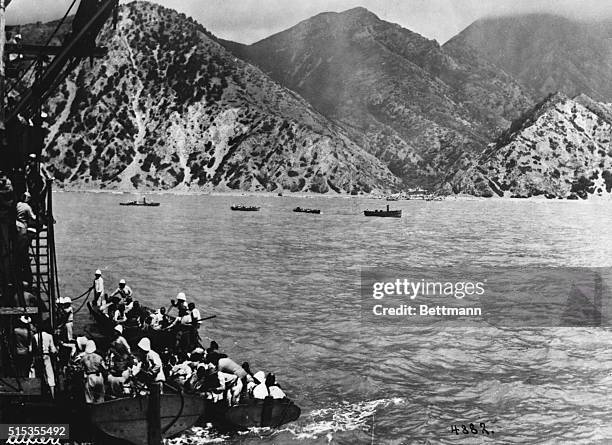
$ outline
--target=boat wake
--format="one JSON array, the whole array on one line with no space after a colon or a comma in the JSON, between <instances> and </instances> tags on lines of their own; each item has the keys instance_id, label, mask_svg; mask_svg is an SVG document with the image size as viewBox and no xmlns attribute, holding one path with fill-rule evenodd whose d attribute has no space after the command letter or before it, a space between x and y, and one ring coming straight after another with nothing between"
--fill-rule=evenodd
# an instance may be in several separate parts
<instances>
[{"instance_id":1,"label":"boat wake","mask_svg":"<svg viewBox=\"0 0 612 445\"><path fill-rule=\"evenodd\" d=\"M352 431L369 431L378 410L407 404L407 400L403 398L390 398L359 402L355 403L343 402L324 408L311 411L303 414L298 421L277 429L265 428L251 428L246 431L238 433L238 437L248 437L259 438L270 437L275 444L279 436L284 437L284 442L311 440L322 440L332 441L334 433ZM211 427L194 427L178 437L164 441L164 445L181 445L186 443L195 444L220 443L234 443L237 438L236 435L221 434Z\"/></svg>"},{"instance_id":2,"label":"boat wake","mask_svg":"<svg viewBox=\"0 0 612 445\"><path fill-rule=\"evenodd\" d=\"M391 406L395 406L404 405L408 401L402 398L392 398L390 399L382 399L353 403L344 402L332 407L325 408L312 411L301 417L299 422L288 426L279 432L286 431L291 433L298 439L314 439L326 436L330 438L333 433L338 432L361 430L369 430L377 411Z\"/></svg>"}]
</instances>

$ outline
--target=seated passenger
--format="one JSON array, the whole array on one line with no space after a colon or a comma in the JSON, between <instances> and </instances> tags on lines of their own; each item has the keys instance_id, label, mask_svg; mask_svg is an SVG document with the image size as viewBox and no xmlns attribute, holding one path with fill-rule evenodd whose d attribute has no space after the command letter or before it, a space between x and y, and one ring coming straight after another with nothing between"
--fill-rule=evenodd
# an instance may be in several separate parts
<instances>
[{"instance_id":1,"label":"seated passenger","mask_svg":"<svg viewBox=\"0 0 612 445\"><path fill-rule=\"evenodd\" d=\"M199 347L197 347L189 354L188 355L190 361L193 362L203 362L205 357L205 352L203 348Z\"/></svg>"},{"instance_id":2,"label":"seated passenger","mask_svg":"<svg viewBox=\"0 0 612 445\"><path fill-rule=\"evenodd\" d=\"M191 362L183 362L173 366L169 374L170 378L179 385L180 385L182 388L191 377L193 373Z\"/></svg>"},{"instance_id":3,"label":"seated passenger","mask_svg":"<svg viewBox=\"0 0 612 445\"><path fill-rule=\"evenodd\" d=\"M109 360L111 364L108 377L109 388L112 395L116 397L123 397L129 393L129 387L126 385L130 377L130 373L129 369L133 364L133 359L130 353L130 346L122 335L123 330L123 326L117 325L115 328L116 337L111 344L109 350Z\"/></svg>"},{"instance_id":4,"label":"seated passenger","mask_svg":"<svg viewBox=\"0 0 612 445\"><path fill-rule=\"evenodd\" d=\"M216 374L215 368L209 364L199 363L185 384L185 391L193 393L204 393L211 390L211 388L219 388L219 383Z\"/></svg>"},{"instance_id":5,"label":"seated passenger","mask_svg":"<svg viewBox=\"0 0 612 445\"><path fill-rule=\"evenodd\" d=\"M241 366L246 373L247 375L247 381L250 382L254 382L254 376L251 370L250 371L250 366L248 362L245 361Z\"/></svg>"},{"instance_id":6,"label":"seated passenger","mask_svg":"<svg viewBox=\"0 0 612 445\"><path fill-rule=\"evenodd\" d=\"M149 338L143 337L138 344L138 348L140 349L142 357L141 379L147 383L156 382L164 382L165 378L162 361L158 353L152 350Z\"/></svg>"},{"instance_id":7,"label":"seated passenger","mask_svg":"<svg viewBox=\"0 0 612 445\"><path fill-rule=\"evenodd\" d=\"M160 329L164 330L170 328L173 322L169 315L166 313L166 309L167 308L164 307L160 308Z\"/></svg>"},{"instance_id":8,"label":"seated passenger","mask_svg":"<svg viewBox=\"0 0 612 445\"><path fill-rule=\"evenodd\" d=\"M266 378L265 374L263 371L259 371L252 376L253 380L247 384L247 392L252 398L253 396L253 392L256 387L261 384L265 382L265 378Z\"/></svg>"},{"instance_id":9,"label":"seated passenger","mask_svg":"<svg viewBox=\"0 0 612 445\"><path fill-rule=\"evenodd\" d=\"M280 387L276 384L275 375L270 372L266 377L264 383L261 383L253 389L253 397L257 399L264 399L268 397L272 397L274 399L282 399L286 397L285 393L284 393Z\"/></svg>"},{"instance_id":10,"label":"seated passenger","mask_svg":"<svg viewBox=\"0 0 612 445\"><path fill-rule=\"evenodd\" d=\"M113 317L113 321L116 323L123 323L127 321L127 317L125 311L125 305L122 303L120 303L117 308L115 312Z\"/></svg>"},{"instance_id":11,"label":"seated passenger","mask_svg":"<svg viewBox=\"0 0 612 445\"><path fill-rule=\"evenodd\" d=\"M154 330L160 330L162 329L161 324L163 318L163 314L165 314L165 307L161 307L161 308L154 312L149 316L151 317L150 324L150 328Z\"/></svg>"},{"instance_id":12,"label":"seated passenger","mask_svg":"<svg viewBox=\"0 0 612 445\"><path fill-rule=\"evenodd\" d=\"M125 279L121 279L119 283L119 286L110 296L111 299L116 296L118 296L123 300L125 300L128 296L133 297L133 292L130 287L126 285L126 283Z\"/></svg>"},{"instance_id":13,"label":"seated passenger","mask_svg":"<svg viewBox=\"0 0 612 445\"><path fill-rule=\"evenodd\" d=\"M115 337L113 341L112 341L110 345L109 352L114 354L121 355L125 355L131 353L131 349L127 341L122 335L124 329L122 325L116 325L113 332Z\"/></svg>"},{"instance_id":14,"label":"seated passenger","mask_svg":"<svg viewBox=\"0 0 612 445\"><path fill-rule=\"evenodd\" d=\"M126 313L130 312L133 308L134 304L134 302L131 295L127 295L125 298L125 303L124 301L125 307L125 311Z\"/></svg>"}]
</instances>

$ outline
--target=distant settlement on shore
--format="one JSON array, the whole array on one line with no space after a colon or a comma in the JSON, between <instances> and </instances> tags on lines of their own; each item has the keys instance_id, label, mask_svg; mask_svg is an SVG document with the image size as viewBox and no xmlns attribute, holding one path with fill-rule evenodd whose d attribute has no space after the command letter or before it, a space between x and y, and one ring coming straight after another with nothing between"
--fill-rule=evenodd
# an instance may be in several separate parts
<instances>
[{"instance_id":1,"label":"distant settlement on shore","mask_svg":"<svg viewBox=\"0 0 612 445\"><path fill-rule=\"evenodd\" d=\"M482 309L479 307L460 307L430 306L423 304L417 306L415 305L403 305L392 307L388 307L378 304L380 305L374 305L372 309L373 314L377 316L482 316Z\"/></svg>"}]
</instances>

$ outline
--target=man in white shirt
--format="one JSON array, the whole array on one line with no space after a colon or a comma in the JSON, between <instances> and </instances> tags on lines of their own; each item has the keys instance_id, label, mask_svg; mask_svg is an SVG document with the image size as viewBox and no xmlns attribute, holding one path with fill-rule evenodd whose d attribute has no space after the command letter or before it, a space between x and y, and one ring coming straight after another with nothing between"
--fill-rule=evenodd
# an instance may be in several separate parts
<instances>
[{"instance_id":1,"label":"man in white shirt","mask_svg":"<svg viewBox=\"0 0 612 445\"><path fill-rule=\"evenodd\" d=\"M55 394L55 379L52 361L52 356L58 353L54 343L53 336L44 330L39 334L34 334L34 345L42 352L44 369L44 377L47 384L49 386L51 397L54 398ZM42 347L39 347L39 343L40 339L42 345Z\"/></svg>"},{"instance_id":2,"label":"man in white shirt","mask_svg":"<svg viewBox=\"0 0 612 445\"><path fill-rule=\"evenodd\" d=\"M161 330L161 324L163 317L162 310L163 310L165 314L165 308L161 308L152 314L151 315L151 320L150 327L154 330Z\"/></svg>"},{"instance_id":3,"label":"man in white shirt","mask_svg":"<svg viewBox=\"0 0 612 445\"><path fill-rule=\"evenodd\" d=\"M199 311L195 306L196 305L192 302L191 301L188 305L188 309L190 317L190 322L192 326L196 329L200 328L201 322L201 315Z\"/></svg>"},{"instance_id":4,"label":"man in white shirt","mask_svg":"<svg viewBox=\"0 0 612 445\"><path fill-rule=\"evenodd\" d=\"M131 289L126 283L125 279L121 279L119 283L119 286L110 297L111 298L118 294L119 294L122 299L124 299L128 296L133 297L133 293Z\"/></svg>"},{"instance_id":5,"label":"man in white shirt","mask_svg":"<svg viewBox=\"0 0 612 445\"><path fill-rule=\"evenodd\" d=\"M149 338L143 337L137 345L144 353L143 364L142 370L146 372L149 379L155 382L165 382L165 375L163 369L163 363L158 353L151 349L151 344Z\"/></svg>"},{"instance_id":6,"label":"man in white shirt","mask_svg":"<svg viewBox=\"0 0 612 445\"><path fill-rule=\"evenodd\" d=\"M97 304L98 307L101 307L104 303L103 299L104 291L104 279L103 281L101 270L95 270L94 289L94 304Z\"/></svg>"},{"instance_id":7,"label":"man in white shirt","mask_svg":"<svg viewBox=\"0 0 612 445\"><path fill-rule=\"evenodd\" d=\"M17 232L16 253L16 263L22 280L32 284L33 280L29 257L29 250L31 239L30 230L36 231L32 227L36 221L36 217L29 203L31 199L31 194L25 191L21 201L16 204L16 228Z\"/></svg>"}]
</instances>

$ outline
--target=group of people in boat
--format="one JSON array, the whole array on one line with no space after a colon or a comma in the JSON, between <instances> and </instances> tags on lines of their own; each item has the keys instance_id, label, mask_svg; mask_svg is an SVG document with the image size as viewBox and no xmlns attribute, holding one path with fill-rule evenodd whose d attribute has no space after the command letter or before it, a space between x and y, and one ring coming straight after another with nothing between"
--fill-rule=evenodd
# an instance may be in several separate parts
<instances>
[{"instance_id":1,"label":"group of people in boat","mask_svg":"<svg viewBox=\"0 0 612 445\"><path fill-rule=\"evenodd\" d=\"M198 347L188 353L178 353L167 348L160 352L154 350L151 341L148 337L141 338L136 346L132 349L123 335L122 325L117 325L114 338L106 354L100 354L94 341L85 337L77 337L77 348L69 366L74 388L78 391L78 386L82 384L82 392L87 403L99 403L109 399L133 396L146 393L149 384L154 382L167 384L171 388L189 393L197 393L214 403L225 403L230 407L247 398L262 399L269 397L281 399L286 397L272 373L267 375L262 371L253 374L247 361L240 365L223 353L219 352L217 342L211 341L209 348Z\"/></svg>"},{"instance_id":2,"label":"group of people in boat","mask_svg":"<svg viewBox=\"0 0 612 445\"><path fill-rule=\"evenodd\" d=\"M114 398L135 396L146 391L150 383L162 382L178 390L199 394L213 402L224 402L231 406L246 398L262 399L269 397L280 399L286 397L273 374L260 371L253 373L247 361L240 365L220 351L216 341L211 341L208 348L203 347L199 333L202 320L200 312L193 302L188 302L185 293L180 292L167 309L161 306L156 312L143 307L133 297L134 293L122 278L116 291L109 295L104 291L104 282L101 270L96 270L92 289L94 297L93 303L112 325L112 338L106 338L102 349L93 339L83 336L73 337L74 313L70 297L59 298L56 302L56 328L52 331L48 320L39 330L28 316L22 316L13 331L16 347L15 364L19 376L43 377L53 398L55 394L56 372L62 373L68 393L89 403L97 403ZM174 309L179 313L176 317L168 313ZM130 331L135 335L125 336Z\"/></svg>"},{"instance_id":3,"label":"group of people in boat","mask_svg":"<svg viewBox=\"0 0 612 445\"><path fill-rule=\"evenodd\" d=\"M253 374L247 361L240 365L220 351L217 342L212 341L207 349L199 346L188 353L174 351L167 347L159 352L153 348L151 340L147 337L141 338L133 349L124 337L122 325L116 325L114 332L114 337L106 353L99 354L95 341L84 337L78 337L76 341L77 347L70 361L68 374L72 377L72 387L77 393L81 385L85 403L99 403L109 399L128 397L146 393L149 383L167 383L171 388L189 393L197 393L214 403L225 403L230 407L247 398L262 399L269 397L276 399L286 398L285 394L276 381L274 374L266 374L262 371Z\"/></svg>"},{"instance_id":4,"label":"group of people in boat","mask_svg":"<svg viewBox=\"0 0 612 445\"><path fill-rule=\"evenodd\" d=\"M135 331L149 333L157 338L159 332L171 333L174 337L174 347L186 351L190 351L198 344L199 338L198 330L201 325L202 319L201 314L193 302L188 302L184 292L179 292L175 300L171 300L169 308L161 306L158 310L152 311L142 306L134 297L133 291L127 284L125 279L121 279L117 289L110 295L104 292L104 283L101 271L97 269L95 273L94 283L92 287L94 294L94 306L110 320L116 324L120 324L131 332ZM169 312L176 308L177 316L172 316Z\"/></svg>"},{"instance_id":5,"label":"group of people in boat","mask_svg":"<svg viewBox=\"0 0 612 445\"><path fill-rule=\"evenodd\" d=\"M253 374L247 361L240 365L219 350L217 342L213 340L207 349L202 346L198 330L202 321L200 312L193 302L188 302L185 293L181 292L171 301L170 310L162 307L155 311L144 308L133 297L134 293L122 278L116 291L109 295L104 290L104 282L101 270L96 270L93 285L94 305L114 323L109 346L103 352L93 339L81 336L72 341L73 312L70 298L58 299L59 329L56 333L61 345L69 348L68 357L58 361L58 366L67 377L66 381L72 394L81 395L86 403L98 403L109 399L132 396L146 392L148 385L154 382L164 383L178 390L199 394L213 402L224 402L231 406L246 398L262 399L267 397L284 398L285 394L277 383L274 374L266 374L262 371ZM172 341L160 341L155 333L165 332ZM58 351L50 337L50 357ZM128 340L125 334L130 329L139 333ZM175 318L169 314L174 308L179 313ZM45 381L54 381L53 375ZM54 366L49 366L51 374Z\"/></svg>"}]
</instances>

